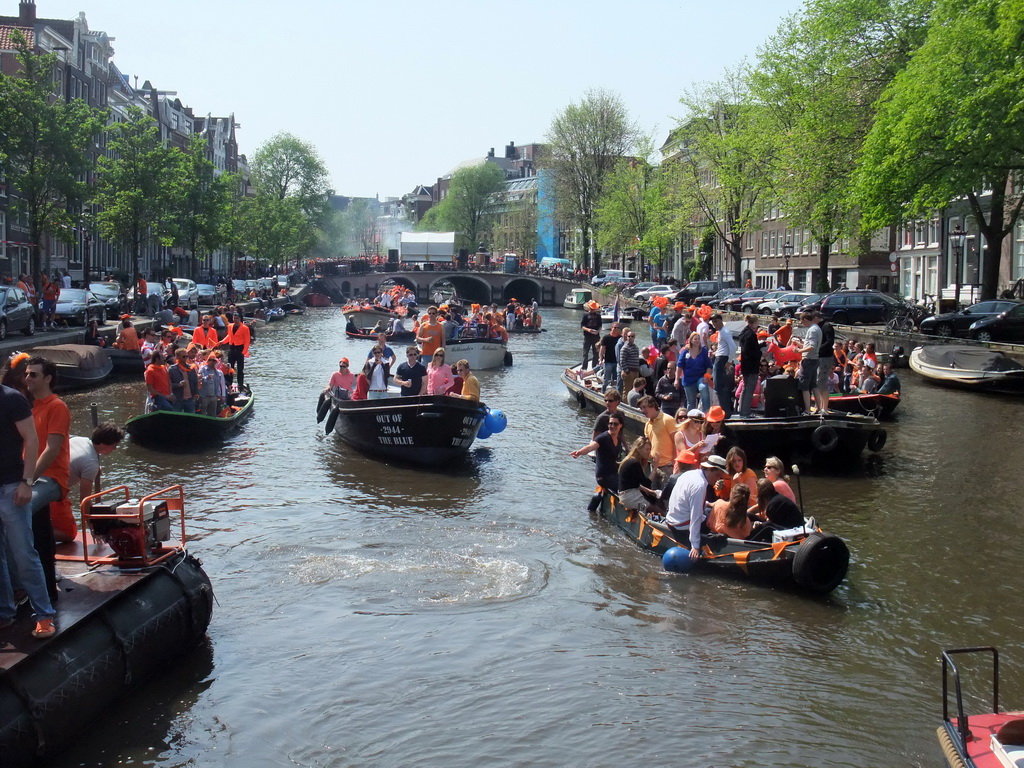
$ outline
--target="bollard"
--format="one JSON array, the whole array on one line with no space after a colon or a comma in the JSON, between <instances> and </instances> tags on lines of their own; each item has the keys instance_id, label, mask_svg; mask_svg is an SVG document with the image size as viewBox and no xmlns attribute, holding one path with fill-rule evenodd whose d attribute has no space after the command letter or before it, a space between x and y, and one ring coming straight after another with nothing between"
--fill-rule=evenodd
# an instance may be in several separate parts
<instances>
[{"instance_id":1,"label":"bollard","mask_svg":"<svg viewBox=\"0 0 1024 768\"><path fill-rule=\"evenodd\" d=\"M98 424L98 403L90 403L90 409L92 425L95 428Z\"/></svg>"}]
</instances>

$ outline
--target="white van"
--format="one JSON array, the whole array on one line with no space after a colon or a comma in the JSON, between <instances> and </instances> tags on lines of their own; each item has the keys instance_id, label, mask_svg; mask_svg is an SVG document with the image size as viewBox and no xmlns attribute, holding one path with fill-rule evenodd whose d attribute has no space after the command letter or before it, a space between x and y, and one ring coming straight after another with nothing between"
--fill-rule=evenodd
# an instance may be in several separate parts
<instances>
[{"instance_id":1,"label":"white van","mask_svg":"<svg viewBox=\"0 0 1024 768\"><path fill-rule=\"evenodd\" d=\"M608 282L629 282L634 283L638 280L636 272L610 269L601 272L596 275L592 281L593 285L598 286Z\"/></svg>"}]
</instances>

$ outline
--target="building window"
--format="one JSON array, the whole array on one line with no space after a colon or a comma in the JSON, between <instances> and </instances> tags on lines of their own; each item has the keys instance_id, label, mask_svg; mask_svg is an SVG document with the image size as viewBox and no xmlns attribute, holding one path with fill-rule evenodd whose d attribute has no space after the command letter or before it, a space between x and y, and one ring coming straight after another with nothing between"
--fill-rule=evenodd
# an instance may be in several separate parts
<instances>
[{"instance_id":1,"label":"building window","mask_svg":"<svg viewBox=\"0 0 1024 768\"><path fill-rule=\"evenodd\" d=\"M1011 279L1015 281L1024 277L1024 220L1018 219L1015 225L1014 230L1013 259L1011 267Z\"/></svg>"},{"instance_id":2,"label":"building window","mask_svg":"<svg viewBox=\"0 0 1024 768\"><path fill-rule=\"evenodd\" d=\"M927 240L929 245L936 245L940 242L941 234L941 223L938 211L935 211L929 219Z\"/></svg>"}]
</instances>

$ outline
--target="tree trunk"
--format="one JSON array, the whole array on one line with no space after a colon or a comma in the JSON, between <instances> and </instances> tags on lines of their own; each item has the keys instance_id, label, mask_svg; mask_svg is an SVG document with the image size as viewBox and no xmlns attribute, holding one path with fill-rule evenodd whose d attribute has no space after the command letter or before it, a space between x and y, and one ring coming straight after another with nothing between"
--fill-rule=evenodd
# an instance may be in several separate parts
<instances>
[{"instance_id":1,"label":"tree trunk","mask_svg":"<svg viewBox=\"0 0 1024 768\"><path fill-rule=\"evenodd\" d=\"M822 241L819 245L818 259L819 257L819 275L816 287L818 291L826 292L832 290L832 287L829 280L829 262L831 246L831 242L826 243Z\"/></svg>"},{"instance_id":2,"label":"tree trunk","mask_svg":"<svg viewBox=\"0 0 1024 768\"><path fill-rule=\"evenodd\" d=\"M1005 192L1009 176L1004 177L994 181L989 214L986 218L976 196L972 194L968 196L969 201L987 248L982 269L982 282L980 300L984 301L997 299L1002 253L1001 245L1003 239L1013 226L1004 226L1005 208L1006 203ZM957 275L957 281L961 281L962 275Z\"/></svg>"},{"instance_id":3,"label":"tree trunk","mask_svg":"<svg viewBox=\"0 0 1024 768\"><path fill-rule=\"evenodd\" d=\"M742 237L732 237L725 241L728 251L733 263L735 284L739 286L743 285L742 276ZM701 265L702 270L705 265Z\"/></svg>"}]
</instances>

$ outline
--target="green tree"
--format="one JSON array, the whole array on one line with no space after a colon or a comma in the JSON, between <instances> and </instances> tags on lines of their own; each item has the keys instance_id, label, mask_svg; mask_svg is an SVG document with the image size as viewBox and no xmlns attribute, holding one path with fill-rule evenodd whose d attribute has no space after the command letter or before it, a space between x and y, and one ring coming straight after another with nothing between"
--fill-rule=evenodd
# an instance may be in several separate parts
<instances>
[{"instance_id":1,"label":"green tree","mask_svg":"<svg viewBox=\"0 0 1024 768\"><path fill-rule=\"evenodd\" d=\"M794 228L808 229L818 249L819 289L828 290L829 258L835 241L859 234L859 212L853 192L858 153L875 115L875 103L884 88L905 65L912 51L920 44L933 0L811 0L801 14L788 18L761 50L757 65L750 74L751 96L765 111L764 129L771 135L771 189Z\"/></svg>"},{"instance_id":2,"label":"green tree","mask_svg":"<svg viewBox=\"0 0 1024 768\"><path fill-rule=\"evenodd\" d=\"M1003 241L1020 215L1024 197L1019 190L1019 176L1024 170L1024 110L1020 104L1024 87L1024 58L1020 57L1024 36L1024 3L1001 0L940 0L931 16L924 43L883 92L876 119L866 139L858 173L858 186L867 222L876 227L942 207L964 196L988 245L982 272L982 299L996 298ZM1018 181L1010 188L1015 174Z\"/></svg>"},{"instance_id":3,"label":"green tree","mask_svg":"<svg viewBox=\"0 0 1024 768\"><path fill-rule=\"evenodd\" d=\"M763 198L770 185L768 170L770 166L772 133L765 128L765 111L751 101L744 71L728 72L723 80L691 91L680 99L687 112L670 139L674 150L675 184L683 209L699 211L700 225L713 226L733 266L733 278L738 286L742 284L743 237L760 226Z\"/></svg>"},{"instance_id":4,"label":"green tree","mask_svg":"<svg viewBox=\"0 0 1024 768\"><path fill-rule=\"evenodd\" d=\"M44 236L54 237L68 243L73 242L73 228L78 225L83 203L88 199L89 189L84 180L92 165L90 155L82 149L92 146L93 138L102 131L106 121L104 113L89 107L80 99L65 101L56 95L53 74L58 63L55 54L35 55L20 32L15 31L14 36L21 72L16 76L0 74L0 162L13 189L12 207L26 215L31 241L31 272L38 288L40 270L50 266L42 264L41 253Z\"/></svg>"},{"instance_id":5,"label":"green tree","mask_svg":"<svg viewBox=\"0 0 1024 768\"><path fill-rule=\"evenodd\" d=\"M284 266L291 260L305 256L317 243L317 231L301 206L299 199L292 197L280 198L265 194L258 194L254 197L242 199L236 207L237 221L233 227L235 247L254 259L256 266Z\"/></svg>"},{"instance_id":6,"label":"green tree","mask_svg":"<svg viewBox=\"0 0 1024 768\"><path fill-rule=\"evenodd\" d=\"M282 200L289 198L297 199L300 209L315 226L323 224L329 212L328 200L331 193L327 169L314 146L289 133L283 132L277 134L257 149L251 164L251 180L258 193L272 196Z\"/></svg>"},{"instance_id":7,"label":"green tree","mask_svg":"<svg viewBox=\"0 0 1024 768\"><path fill-rule=\"evenodd\" d=\"M183 162L182 152L163 145L156 122L136 106L128 109L127 121L110 125L109 156L99 157L95 202L101 207L95 216L96 226L103 237L128 249L133 259L135 282L141 273L141 258L143 247L153 242L170 243L165 224L173 219L175 192L179 188Z\"/></svg>"},{"instance_id":8,"label":"green tree","mask_svg":"<svg viewBox=\"0 0 1024 768\"><path fill-rule=\"evenodd\" d=\"M638 132L619 96L603 90L590 90L580 102L569 105L555 115L547 134L548 145L540 164L555 171L556 187L556 213L562 221L579 229L582 237L582 256L595 272L600 271L600 257L595 253L593 261L589 262L589 251L595 239L595 209L602 195L605 179L620 159L631 154Z\"/></svg>"},{"instance_id":9,"label":"green tree","mask_svg":"<svg viewBox=\"0 0 1024 768\"><path fill-rule=\"evenodd\" d=\"M214 165L206 156L207 140L199 135L193 135L179 167L176 182L173 217L177 244L187 249L190 255L190 277L196 280L199 262L204 256L219 248L226 238L226 226L232 210L232 201L238 187L238 180L235 174L216 174Z\"/></svg>"},{"instance_id":10,"label":"green tree","mask_svg":"<svg viewBox=\"0 0 1024 768\"><path fill-rule=\"evenodd\" d=\"M494 215L500 206L505 184L505 174L497 164L487 162L458 170L451 178L447 194L439 204L430 209L421 221L418 230L423 231L455 231L457 235L457 246L466 248L471 252L475 251L483 236L489 231Z\"/></svg>"}]
</instances>

